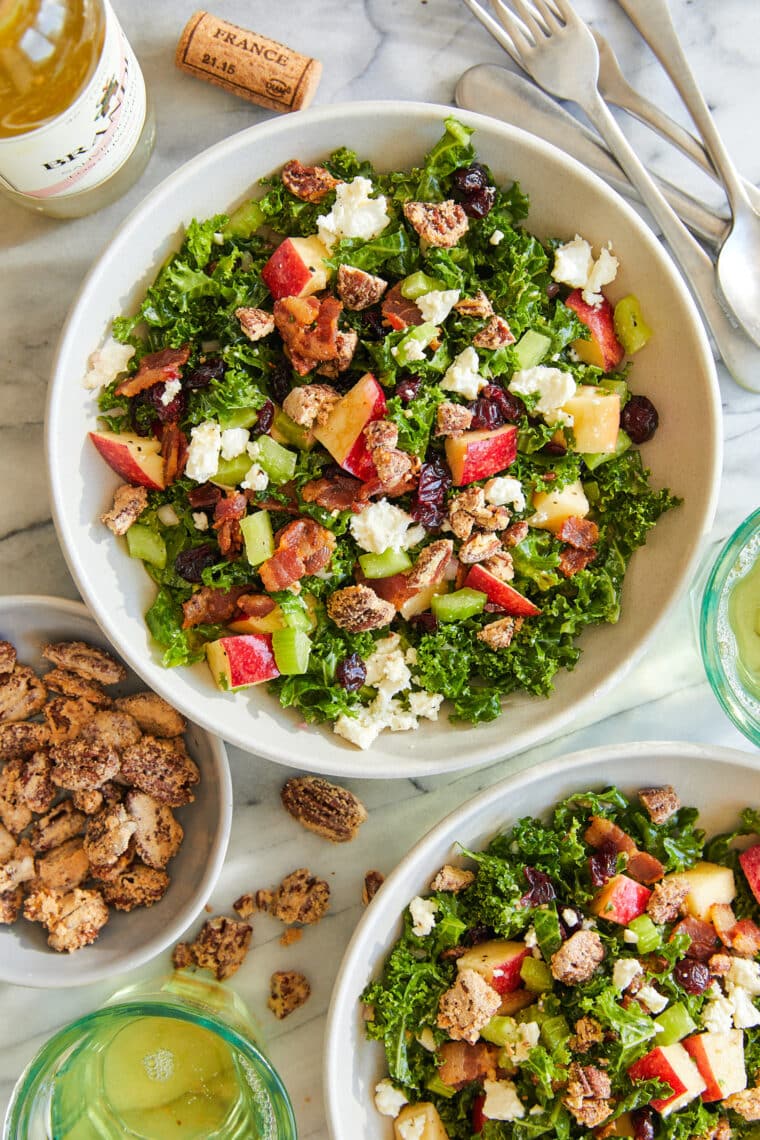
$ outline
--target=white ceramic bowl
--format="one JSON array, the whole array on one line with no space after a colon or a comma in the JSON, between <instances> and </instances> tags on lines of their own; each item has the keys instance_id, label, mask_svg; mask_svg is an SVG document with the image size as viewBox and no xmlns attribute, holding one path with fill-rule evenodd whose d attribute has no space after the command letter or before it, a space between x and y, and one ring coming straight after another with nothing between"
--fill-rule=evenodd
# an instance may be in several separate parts
<instances>
[{"instance_id":1,"label":"white ceramic bowl","mask_svg":"<svg viewBox=\"0 0 760 1140\"><path fill-rule=\"evenodd\" d=\"M367 983L381 972L382 963L402 930L401 914L415 895L428 893L430 880L442 864L458 860L458 844L472 850L483 849L492 837L526 815L545 815L558 800L578 791L615 785L630 794L643 786L670 783L680 792L683 803L699 807L702 825L709 835L728 828L743 807L760 803L760 771L756 757L736 750L682 743L649 742L607 746L554 759L500 782L458 808L423 837L390 875L357 926L340 967L329 1010L325 1044L324 1095L331 1140L393 1140L392 1122L374 1109L373 1092L376 1082L387 1073L382 1045L365 1039L360 996Z\"/></svg>"},{"instance_id":2,"label":"white ceramic bowl","mask_svg":"<svg viewBox=\"0 0 760 1140\"><path fill-rule=\"evenodd\" d=\"M11 926L0 926L0 981L41 988L63 988L87 984L115 976L144 963L172 945L200 913L221 871L230 833L232 813L232 789L226 754L222 741L189 723L185 737L189 751L202 773L193 803L175 812L185 830L185 841L168 868L172 882L163 899L152 907L121 913L114 910L96 942L72 954L58 954L47 946L43 926L20 919ZM0 637L15 645L20 661L44 673L50 665L41 656L40 649L47 641L84 640L115 653L82 604L58 598L38 596L8 596L0 598ZM118 696L145 687L132 672L125 683L110 690Z\"/></svg>"},{"instance_id":3,"label":"white ceramic bowl","mask_svg":"<svg viewBox=\"0 0 760 1140\"><path fill-rule=\"evenodd\" d=\"M574 161L539 139L483 116L457 111L458 117L476 128L474 146L502 184L517 178L531 197L530 227L539 235L571 238L577 231L597 245L611 240L621 265L611 299L636 292L656 334L635 361L633 388L651 396L659 410L661 427L643 454L657 484L684 495L684 505L661 520L644 549L635 555L625 585L623 616L618 625L592 629L583 638L584 656L574 672L559 676L550 700L513 696L503 718L477 728L449 725L445 716L413 733L383 734L366 756L325 728L306 728L297 714L283 710L265 688L226 696L215 691L205 665L169 671L163 669L142 617L154 597L153 582L98 520L118 482L86 438L96 419L95 401L81 386L88 355L102 342L115 315L133 309L166 256L180 244L183 224L233 206L248 195L257 180L295 156L306 162L320 159L341 144L355 149L386 170L417 164L439 136L449 108L413 103L362 103L318 109L261 124L228 139L193 159L158 187L126 222L89 274L69 316L58 350L47 415L47 447L54 519L71 572L99 624L145 681L185 713L240 747L286 764L332 774L389 777L457 770L525 749L558 729L622 677L692 576L702 535L711 527L721 463L720 405L713 362L701 323L685 286L657 239L620 197Z\"/></svg>"}]
</instances>

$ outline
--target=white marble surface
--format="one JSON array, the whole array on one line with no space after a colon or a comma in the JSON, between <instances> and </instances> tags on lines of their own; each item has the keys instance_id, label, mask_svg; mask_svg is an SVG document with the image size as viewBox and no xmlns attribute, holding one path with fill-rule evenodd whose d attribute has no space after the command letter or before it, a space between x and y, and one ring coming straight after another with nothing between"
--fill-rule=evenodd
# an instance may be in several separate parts
<instances>
[{"instance_id":1,"label":"white marble surface","mask_svg":"<svg viewBox=\"0 0 760 1140\"><path fill-rule=\"evenodd\" d=\"M263 1039L292 1094L302 1139L327 1136L321 1097L321 1042L330 991L343 950L361 912L361 879L366 868L389 871L413 841L464 798L537 759L601 743L645 739L684 739L752 749L723 715L706 683L696 648L688 599L684 598L654 641L643 663L574 730L530 753L457 778L354 784L371 813L356 842L335 848L303 831L281 811L278 794L287 771L236 751L231 756L237 805L229 858L212 903L225 910L242 890L274 884L281 875L306 864L329 879L334 897L329 917L287 950L278 945L280 929L268 918L254 920L254 949L233 982L261 1023ZM94 256L140 197L185 160L232 132L268 118L271 114L176 72L172 53L182 27L197 6L189 0L113 0L144 69L158 113L158 145L145 175L125 198L98 214L72 223L45 221L0 200L0 486L0 590L75 595L50 520L42 445L44 402L54 345L71 300ZM502 63L502 53L458 0L295 0L280 5L251 0L219 0L215 12L323 60L325 68L316 103L390 97L449 103L460 72L478 61ZM726 0L718 7L705 0L670 0L680 33L729 147L749 179L760 181L757 72L760 61L760 7L745 0ZM54 1028L97 1005L122 979L111 985L51 994L0 986L0 1108L4 1106L16 1075ZM706 557L758 503L757 451L760 440L760 397L741 390L720 370L726 450L719 506ZM579 0L579 9L608 35L619 51L630 79L678 118L686 121L672 88L613 0ZM270 970L290 966L303 969L313 980L313 996L303 1009L277 1024L264 1006ZM718 192L644 128L624 123L644 160L714 203Z\"/></svg>"}]
</instances>

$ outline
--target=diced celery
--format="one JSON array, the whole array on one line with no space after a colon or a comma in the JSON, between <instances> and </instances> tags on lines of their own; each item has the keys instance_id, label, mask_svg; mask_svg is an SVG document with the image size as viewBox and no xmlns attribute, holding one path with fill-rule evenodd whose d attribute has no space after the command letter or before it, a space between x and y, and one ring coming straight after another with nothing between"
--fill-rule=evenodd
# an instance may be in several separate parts
<instances>
[{"instance_id":1,"label":"diced celery","mask_svg":"<svg viewBox=\"0 0 760 1140\"><path fill-rule=\"evenodd\" d=\"M546 962L529 956L525 958L521 964L520 975L527 989L535 993L544 993L553 989L553 981L550 969Z\"/></svg>"},{"instance_id":2,"label":"diced celery","mask_svg":"<svg viewBox=\"0 0 760 1140\"><path fill-rule=\"evenodd\" d=\"M281 605L286 624L290 628L308 633L316 627L315 602L312 595L302 593L297 597L293 596Z\"/></svg>"},{"instance_id":3,"label":"diced celery","mask_svg":"<svg viewBox=\"0 0 760 1140\"><path fill-rule=\"evenodd\" d=\"M392 548L388 548L379 554L370 553L359 556L359 562L364 576L368 579L376 579L393 576L411 568L412 564L411 560L405 551Z\"/></svg>"},{"instance_id":4,"label":"diced celery","mask_svg":"<svg viewBox=\"0 0 760 1140\"><path fill-rule=\"evenodd\" d=\"M645 322L638 299L633 295L628 295L615 304L613 319L615 333L627 355L635 353L647 343L652 335L652 330Z\"/></svg>"},{"instance_id":5,"label":"diced celery","mask_svg":"<svg viewBox=\"0 0 760 1140\"><path fill-rule=\"evenodd\" d=\"M210 481L214 484L229 487L238 486L245 478L252 465L253 461L247 453L243 452L242 454L227 460L220 458L217 471Z\"/></svg>"},{"instance_id":6,"label":"diced celery","mask_svg":"<svg viewBox=\"0 0 760 1140\"><path fill-rule=\"evenodd\" d=\"M501 1047L510 1042L514 1042L517 1036L516 1023L512 1017L495 1015L481 1031L481 1037L491 1043Z\"/></svg>"},{"instance_id":7,"label":"diced celery","mask_svg":"<svg viewBox=\"0 0 760 1140\"><path fill-rule=\"evenodd\" d=\"M297 458L296 454L281 445L267 435L262 435L256 441L258 452L254 461L259 463L274 484L283 484L293 477L295 470Z\"/></svg>"},{"instance_id":8,"label":"diced celery","mask_svg":"<svg viewBox=\"0 0 760 1140\"><path fill-rule=\"evenodd\" d=\"M165 541L162 536L148 526L137 523L133 523L126 532L127 543L129 555L134 558L138 558L160 569L165 568L167 556Z\"/></svg>"},{"instance_id":9,"label":"diced celery","mask_svg":"<svg viewBox=\"0 0 760 1140\"><path fill-rule=\"evenodd\" d=\"M543 360L551 345L551 339L545 335L528 328L514 347L514 352L517 358L520 369L528 369L536 366Z\"/></svg>"},{"instance_id":10,"label":"diced celery","mask_svg":"<svg viewBox=\"0 0 760 1140\"><path fill-rule=\"evenodd\" d=\"M281 675L299 675L307 672L312 643L307 634L300 630L289 628L276 631L272 634L272 647L276 665Z\"/></svg>"},{"instance_id":11,"label":"diced celery","mask_svg":"<svg viewBox=\"0 0 760 1140\"><path fill-rule=\"evenodd\" d=\"M248 201L237 208L222 229L222 233L225 238L232 237L248 237L255 233L264 222L264 214L258 202Z\"/></svg>"},{"instance_id":12,"label":"diced celery","mask_svg":"<svg viewBox=\"0 0 760 1140\"><path fill-rule=\"evenodd\" d=\"M618 394L620 398L622 406L628 398L629 390L627 382L621 379L616 379L612 377L604 377L598 382L598 387Z\"/></svg>"},{"instance_id":13,"label":"diced celery","mask_svg":"<svg viewBox=\"0 0 760 1140\"><path fill-rule=\"evenodd\" d=\"M630 438L624 430L619 429L614 451L603 453L587 453L583 455L583 459L586 465L589 470L594 470L605 462L617 458L629 449L632 442Z\"/></svg>"},{"instance_id":14,"label":"diced celery","mask_svg":"<svg viewBox=\"0 0 760 1140\"><path fill-rule=\"evenodd\" d=\"M515 1012L514 1019L519 1023L535 1022L539 1025L551 1015L534 1003Z\"/></svg>"},{"instance_id":15,"label":"diced celery","mask_svg":"<svg viewBox=\"0 0 760 1140\"><path fill-rule=\"evenodd\" d=\"M497 1055L497 1064L499 1068L504 1071L507 1076L512 1075L518 1070L512 1058L512 1050L509 1048L503 1048Z\"/></svg>"},{"instance_id":16,"label":"diced celery","mask_svg":"<svg viewBox=\"0 0 760 1140\"><path fill-rule=\"evenodd\" d=\"M295 423L282 409L278 409L275 414L271 432L272 437L277 443L290 444L301 450L307 451L312 449L316 441L314 434L311 430Z\"/></svg>"},{"instance_id":17,"label":"diced celery","mask_svg":"<svg viewBox=\"0 0 760 1140\"><path fill-rule=\"evenodd\" d=\"M446 290L445 283L426 274L422 271L418 271L408 276L401 282L400 289L401 295L405 298L413 301L429 292Z\"/></svg>"},{"instance_id":18,"label":"diced celery","mask_svg":"<svg viewBox=\"0 0 760 1140\"><path fill-rule=\"evenodd\" d=\"M583 483L583 489L589 504L593 505L599 501L600 497L600 492L598 482L591 480Z\"/></svg>"},{"instance_id":19,"label":"diced celery","mask_svg":"<svg viewBox=\"0 0 760 1140\"><path fill-rule=\"evenodd\" d=\"M258 566L273 555L275 547L270 517L268 511L258 511L243 518L240 522L240 528L244 539L246 556L251 566Z\"/></svg>"},{"instance_id":20,"label":"diced celery","mask_svg":"<svg viewBox=\"0 0 760 1140\"><path fill-rule=\"evenodd\" d=\"M674 1044L693 1032L697 1027L684 1004L677 1001L664 1010L655 1020L655 1025L659 1027L655 1041L657 1046L665 1046Z\"/></svg>"},{"instance_id":21,"label":"diced celery","mask_svg":"<svg viewBox=\"0 0 760 1140\"><path fill-rule=\"evenodd\" d=\"M555 1017L551 1017L547 1019L542 1023L540 1031L541 1039L548 1050L552 1052L560 1045L567 1041L570 1036L570 1031L568 1023L564 1016L560 1015Z\"/></svg>"},{"instance_id":22,"label":"diced celery","mask_svg":"<svg viewBox=\"0 0 760 1140\"><path fill-rule=\"evenodd\" d=\"M449 1099L456 1095L458 1090L445 1084L438 1075L435 1075L427 1081L426 1088L431 1092Z\"/></svg>"},{"instance_id":23,"label":"diced celery","mask_svg":"<svg viewBox=\"0 0 760 1140\"><path fill-rule=\"evenodd\" d=\"M219 421L222 429L235 428L250 428L257 422L259 415L259 409L253 408L244 408L228 414L219 416Z\"/></svg>"},{"instance_id":24,"label":"diced celery","mask_svg":"<svg viewBox=\"0 0 760 1140\"><path fill-rule=\"evenodd\" d=\"M486 593L466 587L449 594L433 596L431 603L431 608L436 618L442 622L451 622L464 620L483 611L487 598Z\"/></svg>"},{"instance_id":25,"label":"diced celery","mask_svg":"<svg viewBox=\"0 0 760 1140\"><path fill-rule=\"evenodd\" d=\"M399 342L394 353L394 358L399 366L403 367L420 359L420 350L426 348L436 336L438 330L434 324L426 322L410 329Z\"/></svg>"},{"instance_id":26,"label":"diced celery","mask_svg":"<svg viewBox=\"0 0 760 1140\"><path fill-rule=\"evenodd\" d=\"M650 917L644 914L632 920L628 925L628 929L635 933L637 937L636 949L637 953L646 954L655 950L661 943L661 937Z\"/></svg>"}]
</instances>

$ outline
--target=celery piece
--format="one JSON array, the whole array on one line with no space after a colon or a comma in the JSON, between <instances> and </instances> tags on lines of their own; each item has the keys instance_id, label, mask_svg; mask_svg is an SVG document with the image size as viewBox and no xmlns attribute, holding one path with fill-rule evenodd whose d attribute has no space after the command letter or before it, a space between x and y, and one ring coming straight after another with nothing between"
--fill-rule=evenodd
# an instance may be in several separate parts
<instances>
[{"instance_id":1,"label":"celery piece","mask_svg":"<svg viewBox=\"0 0 760 1140\"><path fill-rule=\"evenodd\" d=\"M257 452L254 461L259 463L273 483L280 485L286 482L294 476L297 458L295 453L282 446L267 435L262 435L256 440Z\"/></svg>"},{"instance_id":2,"label":"celery piece","mask_svg":"<svg viewBox=\"0 0 760 1140\"><path fill-rule=\"evenodd\" d=\"M244 452L242 454L227 460L220 458L216 472L210 481L215 484L227 487L236 487L244 480L253 463L248 453Z\"/></svg>"},{"instance_id":3,"label":"celery piece","mask_svg":"<svg viewBox=\"0 0 760 1140\"><path fill-rule=\"evenodd\" d=\"M502 1047L516 1040L517 1034L516 1023L513 1017L494 1015L481 1031L481 1037L492 1044Z\"/></svg>"},{"instance_id":4,"label":"celery piece","mask_svg":"<svg viewBox=\"0 0 760 1140\"><path fill-rule=\"evenodd\" d=\"M546 962L532 957L526 957L521 964L520 975L527 989L535 993L544 993L553 989L553 981L550 969Z\"/></svg>"},{"instance_id":5,"label":"celery piece","mask_svg":"<svg viewBox=\"0 0 760 1140\"><path fill-rule=\"evenodd\" d=\"M614 451L603 453L587 453L583 454L583 459L586 465L589 470L594 470L602 464L610 460L617 458L629 449L632 442L625 430L619 429Z\"/></svg>"},{"instance_id":6,"label":"celery piece","mask_svg":"<svg viewBox=\"0 0 760 1140\"><path fill-rule=\"evenodd\" d=\"M423 358L421 353L431 342L436 337L438 330L434 324L426 322L410 329L397 345L393 354L398 365L404 367Z\"/></svg>"},{"instance_id":7,"label":"celery piece","mask_svg":"<svg viewBox=\"0 0 760 1140\"><path fill-rule=\"evenodd\" d=\"M411 568L412 564L411 560L405 551L392 548L388 548L379 554L370 553L359 556L359 562L364 576L368 579L379 579L401 573Z\"/></svg>"},{"instance_id":8,"label":"celery piece","mask_svg":"<svg viewBox=\"0 0 760 1140\"><path fill-rule=\"evenodd\" d=\"M483 592L465 587L450 594L437 595L432 598L431 607L436 618L442 622L451 622L464 620L483 611L488 596Z\"/></svg>"},{"instance_id":9,"label":"celery piece","mask_svg":"<svg viewBox=\"0 0 760 1140\"><path fill-rule=\"evenodd\" d=\"M590 506L600 501L600 492L598 482L590 480L583 483L583 489Z\"/></svg>"},{"instance_id":10,"label":"celery piece","mask_svg":"<svg viewBox=\"0 0 760 1140\"><path fill-rule=\"evenodd\" d=\"M551 1017L547 1019L542 1023L540 1033L542 1041L547 1049L552 1052L560 1045L566 1042L570 1036L570 1031L568 1023L564 1016L560 1015L555 1017Z\"/></svg>"},{"instance_id":11,"label":"celery piece","mask_svg":"<svg viewBox=\"0 0 760 1140\"><path fill-rule=\"evenodd\" d=\"M449 1099L456 1095L458 1090L445 1084L437 1074L430 1078L426 1084L427 1090L443 1097Z\"/></svg>"},{"instance_id":12,"label":"celery piece","mask_svg":"<svg viewBox=\"0 0 760 1140\"><path fill-rule=\"evenodd\" d=\"M628 355L635 353L647 343L652 335L652 330L645 322L638 299L633 295L628 295L616 303L614 310L613 319L615 334Z\"/></svg>"},{"instance_id":13,"label":"celery piece","mask_svg":"<svg viewBox=\"0 0 760 1140\"><path fill-rule=\"evenodd\" d=\"M270 517L268 511L258 511L243 518L240 522L240 528L244 539L246 556L251 566L258 566L274 554L274 541Z\"/></svg>"},{"instance_id":14,"label":"celery piece","mask_svg":"<svg viewBox=\"0 0 760 1140\"><path fill-rule=\"evenodd\" d=\"M165 568L167 556L165 541L162 536L148 526L137 523L133 523L126 532L128 550L130 557L140 559L160 569Z\"/></svg>"},{"instance_id":15,"label":"celery piece","mask_svg":"<svg viewBox=\"0 0 760 1140\"><path fill-rule=\"evenodd\" d=\"M677 1001L664 1010L659 1016L654 1019L655 1025L659 1027L656 1037L656 1044L661 1047L676 1043L693 1032L697 1027L684 1004Z\"/></svg>"},{"instance_id":16,"label":"celery piece","mask_svg":"<svg viewBox=\"0 0 760 1140\"><path fill-rule=\"evenodd\" d=\"M400 285L401 295L406 299L414 301L419 297L433 291L441 291L446 289L445 283L426 274L422 271L417 271L405 278Z\"/></svg>"},{"instance_id":17,"label":"celery piece","mask_svg":"<svg viewBox=\"0 0 760 1140\"><path fill-rule=\"evenodd\" d=\"M249 237L257 231L264 222L264 214L257 201L249 201L244 203L235 210L223 227L221 232L225 238L234 237Z\"/></svg>"},{"instance_id":18,"label":"celery piece","mask_svg":"<svg viewBox=\"0 0 760 1140\"><path fill-rule=\"evenodd\" d=\"M222 429L235 428L249 428L255 425L259 417L259 409L253 408L243 408L230 413L219 415L219 421Z\"/></svg>"},{"instance_id":19,"label":"celery piece","mask_svg":"<svg viewBox=\"0 0 760 1140\"><path fill-rule=\"evenodd\" d=\"M276 442L284 444L291 444L300 450L309 451L315 446L316 438L311 430L295 423L282 409L278 409L275 414L271 432L272 437Z\"/></svg>"},{"instance_id":20,"label":"celery piece","mask_svg":"<svg viewBox=\"0 0 760 1140\"><path fill-rule=\"evenodd\" d=\"M637 934L636 952L642 954L650 953L661 945L661 937L650 917L643 913L628 924L628 929Z\"/></svg>"},{"instance_id":21,"label":"celery piece","mask_svg":"<svg viewBox=\"0 0 760 1140\"><path fill-rule=\"evenodd\" d=\"M598 387L610 392L617 393L620 398L622 408L629 396L629 386L625 380L608 377L604 377L598 382Z\"/></svg>"},{"instance_id":22,"label":"celery piece","mask_svg":"<svg viewBox=\"0 0 760 1140\"><path fill-rule=\"evenodd\" d=\"M303 674L307 671L312 643L307 634L300 630L289 628L276 631L272 634L272 649L277 667L281 675L298 675Z\"/></svg>"},{"instance_id":23,"label":"celery piece","mask_svg":"<svg viewBox=\"0 0 760 1140\"><path fill-rule=\"evenodd\" d=\"M514 347L514 352L517 358L519 369L528 369L536 366L543 360L551 345L551 339L547 336L528 328Z\"/></svg>"}]
</instances>

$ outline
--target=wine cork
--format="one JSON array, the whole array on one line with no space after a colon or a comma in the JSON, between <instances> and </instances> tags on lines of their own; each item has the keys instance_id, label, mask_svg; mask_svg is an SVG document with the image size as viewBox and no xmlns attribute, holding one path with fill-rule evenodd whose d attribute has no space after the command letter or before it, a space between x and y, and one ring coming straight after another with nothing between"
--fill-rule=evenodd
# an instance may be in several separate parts
<instances>
[{"instance_id":1,"label":"wine cork","mask_svg":"<svg viewBox=\"0 0 760 1140\"><path fill-rule=\"evenodd\" d=\"M194 14L184 29L176 51L175 62L180 69L264 107L277 111L290 112L308 107L316 91L322 71L321 61L301 55L286 46L202 11Z\"/></svg>"}]
</instances>

